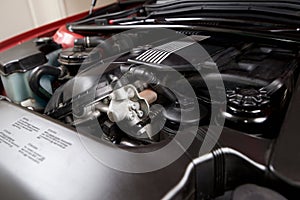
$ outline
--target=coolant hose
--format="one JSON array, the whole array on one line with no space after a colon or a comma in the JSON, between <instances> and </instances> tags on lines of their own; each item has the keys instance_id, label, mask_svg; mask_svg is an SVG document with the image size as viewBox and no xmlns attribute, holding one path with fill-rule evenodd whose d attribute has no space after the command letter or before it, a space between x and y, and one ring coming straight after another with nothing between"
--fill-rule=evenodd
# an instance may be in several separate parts
<instances>
[{"instance_id":1,"label":"coolant hose","mask_svg":"<svg viewBox=\"0 0 300 200\"><path fill-rule=\"evenodd\" d=\"M29 85L32 91L38 96L45 100L49 100L51 97L52 96L46 89L41 86L40 81L42 77L42 76L49 75L54 77L54 79L57 79L63 75L63 68L45 65L44 66L40 66L34 69L31 73L29 77Z\"/></svg>"}]
</instances>

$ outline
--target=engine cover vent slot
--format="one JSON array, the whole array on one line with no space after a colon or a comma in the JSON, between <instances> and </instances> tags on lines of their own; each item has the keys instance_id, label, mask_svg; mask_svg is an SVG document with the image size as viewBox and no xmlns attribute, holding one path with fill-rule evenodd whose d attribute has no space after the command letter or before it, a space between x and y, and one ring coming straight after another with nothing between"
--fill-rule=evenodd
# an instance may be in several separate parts
<instances>
[{"instance_id":1,"label":"engine cover vent slot","mask_svg":"<svg viewBox=\"0 0 300 200\"><path fill-rule=\"evenodd\" d=\"M189 46L195 43L194 41L175 41L168 43L148 50L143 53L134 60L156 64L160 64L169 56L173 53Z\"/></svg>"}]
</instances>

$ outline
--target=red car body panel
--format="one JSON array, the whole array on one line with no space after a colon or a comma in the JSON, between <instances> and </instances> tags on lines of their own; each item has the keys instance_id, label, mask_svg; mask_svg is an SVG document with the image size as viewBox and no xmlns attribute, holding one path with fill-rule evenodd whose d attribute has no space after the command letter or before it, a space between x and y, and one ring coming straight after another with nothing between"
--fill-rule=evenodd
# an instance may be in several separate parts
<instances>
[{"instance_id":1,"label":"red car body panel","mask_svg":"<svg viewBox=\"0 0 300 200\"><path fill-rule=\"evenodd\" d=\"M77 14L73 16L68 17L54 22L28 31L8 39L0 42L0 52L2 52L17 45L32 39L43 36L53 36L52 32L54 32L62 26L63 26L67 23L69 23L80 19L88 15L88 12L82 12L84 13Z\"/></svg>"}]
</instances>

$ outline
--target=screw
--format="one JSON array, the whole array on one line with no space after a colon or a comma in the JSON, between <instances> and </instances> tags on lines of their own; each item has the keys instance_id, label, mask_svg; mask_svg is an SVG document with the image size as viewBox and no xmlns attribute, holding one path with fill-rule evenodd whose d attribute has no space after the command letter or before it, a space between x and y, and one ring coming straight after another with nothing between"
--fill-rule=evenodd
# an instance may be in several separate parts
<instances>
[{"instance_id":1,"label":"screw","mask_svg":"<svg viewBox=\"0 0 300 200\"><path fill-rule=\"evenodd\" d=\"M132 109L134 110L138 109L137 108L136 104L132 103L131 106Z\"/></svg>"},{"instance_id":2,"label":"screw","mask_svg":"<svg viewBox=\"0 0 300 200\"><path fill-rule=\"evenodd\" d=\"M109 103L109 99L107 98L106 97L103 101L104 104L108 105Z\"/></svg>"},{"instance_id":3,"label":"screw","mask_svg":"<svg viewBox=\"0 0 300 200\"><path fill-rule=\"evenodd\" d=\"M132 112L131 111L128 115L128 120L133 121L135 117L134 113Z\"/></svg>"},{"instance_id":4,"label":"screw","mask_svg":"<svg viewBox=\"0 0 300 200\"><path fill-rule=\"evenodd\" d=\"M137 112L138 115L141 119L143 117L144 113L144 112L140 110L138 111Z\"/></svg>"}]
</instances>

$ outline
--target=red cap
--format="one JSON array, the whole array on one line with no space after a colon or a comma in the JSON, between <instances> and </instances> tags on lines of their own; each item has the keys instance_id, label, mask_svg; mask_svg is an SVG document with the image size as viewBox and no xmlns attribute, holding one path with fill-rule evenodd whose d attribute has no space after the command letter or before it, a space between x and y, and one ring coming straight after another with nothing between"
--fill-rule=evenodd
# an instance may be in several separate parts
<instances>
[{"instance_id":1,"label":"red cap","mask_svg":"<svg viewBox=\"0 0 300 200\"><path fill-rule=\"evenodd\" d=\"M84 36L71 32L68 30L67 30L66 26L63 26L59 28L55 34L54 33L53 39L56 43L61 44L64 49L67 48L74 47L74 41L77 39L84 38Z\"/></svg>"}]
</instances>

